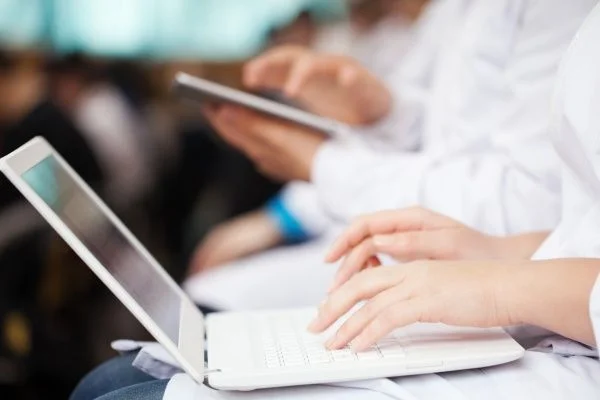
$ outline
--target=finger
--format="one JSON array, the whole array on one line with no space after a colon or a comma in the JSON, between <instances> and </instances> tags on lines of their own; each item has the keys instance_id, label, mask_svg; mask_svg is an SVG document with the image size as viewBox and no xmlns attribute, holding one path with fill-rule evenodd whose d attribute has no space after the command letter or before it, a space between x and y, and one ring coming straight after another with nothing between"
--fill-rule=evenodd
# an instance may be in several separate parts
<instances>
[{"instance_id":1,"label":"finger","mask_svg":"<svg viewBox=\"0 0 600 400\"><path fill-rule=\"evenodd\" d=\"M407 262L432 259L439 260L446 260L455 259L461 247L461 231L457 230L441 229L443 230L431 230L406 232L389 235L378 235L373 237L373 248L379 253L388 255L400 262Z\"/></svg>"},{"instance_id":2,"label":"finger","mask_svg":"<svg viewBox=\"0 0 600 400\"><path fill-rule=\"evenodd\" d=\"M369 299L381 292L386 290L393 286L397 283L398 277L394 277L394 271L390 268L367 269L355 276L336 291L332 293L320 308L318 317L309 325L309 330L313 332L322 332L328 328L336 321L362 300Z\"/></svg>"},{"instance_id":3,"label":"finger","mask_svg":"<svg viewBox=\"0 0 600 400\"><path fill-rule=\"evenodd\" d=\"M380 212L359 218L347 228L345 232L334 242L326 257L326 262L335 262L345 255L349 250L362 242L366 238L379 234L383 235L399 231L420 230L430 227L434 227L442 221L438 221L442 217L422 208L417 207L401 210L393 210Z\"/></svg>"},{"instance_id":4,"label":"finger","mask_svg":"<svg viewBox=\"0 0 600 400\"><path fill-rule=\"evenodd\" d=\"M333 282L328 292L332 292L336 290L345 283L355 274L364 269L369 267L369 262L378 252L374 242L372 239L366 239L358 245L353 248L345 259L335 275Z\"/></svg>"},{"instance_id":5,"label":"finger","mask_svg":"<svg viewBox=\"0 0 600 400\"><path fill-rule=\"evenodd\" d=\"M300 57L308 51L294 46L289 47L279 48L270 51L246 64L243 73L243 80L245 85L251 88L266 87L272 87L280 89L279 85L284 85L286 78L279 76L275 77L274 75L281 75L276 72L284 71L288 68Z\"/></svg>"},{"instance_id":6,"label":"finger","mask_svg":"<svg viewBox=\"0 0 600 400\"><path fill-rule=\"evenodd\" d=\"M338 81L340 86L348 88L353 87L357 82L360 77L361 73L360 69L357 67L352 65L348 65L343 67L340 71L338 75Z\"/></svg>"},{"instance_id":7,"label":"finger","mask_svg":"<svg viewBox=\"0 0 600 400\"><path fill-rule=\"evenodd\" d=\"M335 60L316 57L311 55L307 55L294 64L291 70L284 90L287 95L291 97L294 97L298 95L307 82L317 76L336 75L339 65Z\"/></svg>"},{"instance_id":8,"label":"finger","mask_svg":"<svg viewBox=\"0 0 600 400\"><path fill-rule=\"evenodd\" d=\"M208 120L222 138L232 146L245 152L252 152L257 139L254 134L256 131L256 122L252 114L245 110L236 107L228 106L222 106L217 112L212 115L208 115Z\"/></svg>"},{"instance_id":9,"label":"finger","mask_svg":"<svg viewBox=\"0 0 600 400\"><path fill-rule=\"evenodd\" d=\"M396 221L399 217L400 211L384 211L377 213L361 217L351 224L334 243L331 247L326 256L326 262L336 262L345 255L353 248L359 244L365 239L376 234L382 234L393 233L396 229Z\"/></svg>"},{"instance_id":10,"label":"finger","mask_svg":"<svg viewBox=\"0 0 600 400\"><path fill-rule=\"evenodd\" d=\"M326 346L331 349L339 349L344 347L358 336L365 328L374 319L383 311L395 303L402 302L408 299L410 293L402 286L396 286L381 293L368 302L359 310L354 314L340 327L335 336L326 343Z\"/></svg>"},{"instance_id":11,"label":"finger","mask_svg":"<svg viewBox=\"0 0 600 400\"><path fill-rule=\"evenodd\" d=\"M444 242L445 236L454 234L454 232L438 231L416 231L384 235L378 235L368 238L350 250L339 269L334 279L332 290L334 290L345 282L353 275L365 267L368 263L370 259L378 254L385 254L394 258L395 260L403 262L433 258L437 258L441 255L446 253Z\"/></svg>"},{"instance_id":12,"label":"finger","mask_svg":"<svg viewBox=\"0 0 600 400\"><path fill-rule=\"evenodd\" d=\"M421 316L427 308L427 300L420 298L409 298L407 300L395 303L379 313L376 317L372 319L364 329L353 341L351 346L354 351L359 352L367 350L383 338L395 330L421 321Z\"/></svg>"},{"instance_id":13,"label":"finger","mask_svg":"<svg viewBox=\"0 0 600 400\"><path fill-rule=\"evenodd\" d=\"M213 103L207 103L202 105L201 110L202 115L208 120L212 123L212 119L216 118L221 107L217 104Z\"/></svg>"},{"instance_id":14,"label":"finger","mask_svg":"<svg viewBox=\"0 0 600 400\"><path fill-rule=\"evenodd\" d=\"M452 260L459 257L461 249L465 247L461 242L461 231L443 229L428 231L414 231L383 235L377 235L364 240L350 251L337 272L331 290L335 290L368 264L370 259L378 254L384 254L392 257L399 262L408 262L422 260Z\"/></svg>"},{"instance_id":15,"label":"finger","mask_svg":"<svg viewBox=\"0 0 600 400\"><path fill-rule=\"evenodd\" d=\"M365 269L372 268L376 268L382 266L382 262L380 260L377 256L371 256L362 267L358 268L352 273L348 273L347 276L342 276L339 271L337 272L335 278L334 276L334 281L331 285L328 290L328 294L329 294L336 290L344 283L353 275Z\"/></svg>"},{"instance_id":16,"label":"finger","mask_svg":"<svg viewBox=\"0 0 600 400\"><path fill-rule=\"evenodd\" d=\"M319 62L319 58L311 54L307 54L300 58L292 65L284 87L284 92L287 96L294 97L298 95L307 81L316 74Z\"/></svg>"}]
</instances>

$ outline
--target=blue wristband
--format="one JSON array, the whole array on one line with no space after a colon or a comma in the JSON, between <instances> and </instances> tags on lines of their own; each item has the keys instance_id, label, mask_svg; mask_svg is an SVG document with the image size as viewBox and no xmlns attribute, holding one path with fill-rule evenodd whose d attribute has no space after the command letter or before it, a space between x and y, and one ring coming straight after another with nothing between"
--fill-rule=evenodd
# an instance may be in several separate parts
<instances>
[{"instance_id":1,"label":"blue wristband","mask_svg":"<svg viewBox=\"0 0 600 400\"><path fill-rule=\"evenodd\" d=\"M282 235L287 243L296 243L308 240L310 236L304 229L300 223L289 211L285 205L281 196L276 196L267 203L266 207L266 211L277 223L282 234Z\"/></svg>"}]
</instances>

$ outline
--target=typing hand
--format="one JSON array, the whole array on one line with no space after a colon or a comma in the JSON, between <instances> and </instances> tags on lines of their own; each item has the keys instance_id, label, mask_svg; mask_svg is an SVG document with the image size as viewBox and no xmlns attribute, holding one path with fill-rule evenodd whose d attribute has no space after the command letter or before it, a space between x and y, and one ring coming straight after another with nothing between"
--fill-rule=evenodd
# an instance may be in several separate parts
<instances>
[{"instance_id":1,"label":"typing hand","mask_svg":"<svg viewBox=\"0 0 600 400\"><path fill-rule=\"evenodd\" d=\"M364 351L396 329L418 322L431 323L444 323L450 325L476 327L508 326L519 322L512 311L515 307L510 303L507 287L511 287L518 266L506 266L497 262L454 262L429 261L413 263L395 267L386 267L364 270L356 275L332 293L320 309L318 316L308 328L314 333L323 332L360 302L366 301L365 305L352 315L326 344L329 349L339 349L350 343L355 351Z\"/></svg>"},{"instance_id":2,"label":"typing hand","mask_svg":"<svg viewBox=\"0 0 600 400\"><path fill-rule=\"evenodd\" d=\"M292 99L299 101L303 106L314 113L354 125L363 125L373 123L385 116L390 110L392 101L390 93L378 79L356 61L345 56L318 54L306 48L293 46L283 46L270 51L248 63L244 71L244 82L249 88L279 90Z\"/></svg>"},{"instance_id":3,"label":"typing hand","mask_svg":"<svg viewBox=\"0 0 600 400\"><path fill-rule=\"evenodd\" d=\"M484 235L448 217L420 208L412 208L402 210L381 212L360 218L343 233L334 244L326 257L326 261L332 263L344 259L334 280L331 290L335 290L350 279L356 273L373 265L373 261L378 254L386 254L401 262L436 259L440 260L493 259L506 257L505 241L501 238Z\"/></svg>"}]
</instances>

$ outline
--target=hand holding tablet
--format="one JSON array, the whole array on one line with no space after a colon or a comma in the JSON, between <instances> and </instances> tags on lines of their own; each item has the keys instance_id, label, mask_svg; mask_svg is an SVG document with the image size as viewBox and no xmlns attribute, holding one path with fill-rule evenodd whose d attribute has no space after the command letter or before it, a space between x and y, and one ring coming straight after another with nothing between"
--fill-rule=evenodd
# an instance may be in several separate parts
<instances>
[{"instance_id":1,"label":"hand holding tablet","mask_svg":"<svg viewBox=\"0 0 600 400\"><path fill-rule=\"evenodd\" d=\"M335 135L344 129L345 125L334 120L326 118L286 105L254 95L183 73L178 73L175 78L173 84L173 90L176 95L180 97L201 102L216 102L233 104L240 106L287 121L306 127L331 136Z\"/></svg>"}]
</instances>

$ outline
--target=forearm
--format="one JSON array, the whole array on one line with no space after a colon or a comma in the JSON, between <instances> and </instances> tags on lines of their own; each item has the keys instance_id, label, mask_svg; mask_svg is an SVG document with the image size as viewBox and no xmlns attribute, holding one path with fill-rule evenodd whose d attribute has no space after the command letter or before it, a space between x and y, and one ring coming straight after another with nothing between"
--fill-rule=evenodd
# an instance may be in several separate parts
<instances>
[{"instance_id":1,"label":"forearm","mask_svg":"<svg viewBox=\"0 0 600 400\"><path fill-rule=\"evenodd\" d=\"M553 228L557 222L560 194L544 175L520 165L502 151L490 149L477 153L458 154L444 157L426 152L417 154L411 153L382 154L362 149L351 148L334 142L322 146L313 162L312 179L316 186L320 197L328 212L344 221L349 221L361 215L388 209L401 208L419 205L456 219L488 234L506 235Z\"/></svg>"},{"instance_id":2,"label":"forearm","mask_svg":"<svg viewBox=\"0 0 600 400\"><path fill-rule=\"evenodd\" d=\"M566 259L537 262L528 262L515 268L512 273L500 287L498 297L501 302L505 302L514 322L521 324L529 324L544 328L569 338L586 344L595 346L595 339L589 308L591 293L600 271L600 260L594 259Z\"/></svg>"},{"instance_id":3,"label":"forearm","mask_svg":"<svg viewBox=\"0 0 600 400\"><path fill-rule=\"evenodd\" d=\"M530 260L537 250L548 237L551 232L534 232L525 234L506 237L496 237L493 239L495 242L495 258L499 259L520 260Z\"/></svg>"}]
</instances>

